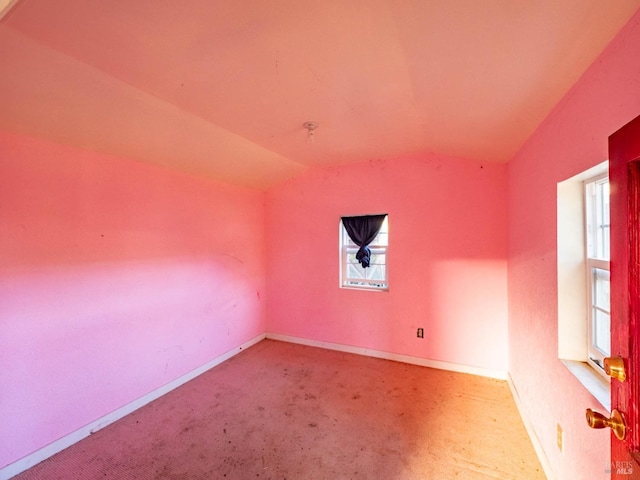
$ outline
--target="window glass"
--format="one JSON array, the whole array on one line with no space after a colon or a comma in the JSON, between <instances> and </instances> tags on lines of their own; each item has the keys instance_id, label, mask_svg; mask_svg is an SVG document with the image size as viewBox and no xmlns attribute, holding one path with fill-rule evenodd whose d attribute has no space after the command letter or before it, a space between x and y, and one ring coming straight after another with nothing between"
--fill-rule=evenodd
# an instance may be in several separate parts
<instances>
[{"instance_id":1,"label":"window glass","mask_svg":"<svg viewBox=\"0 0 640 480\"><path fill-rule=\"evenodd\" d=\"M609 180L608 176L604 175L585 182L585 246L590 307L588 322L588 362L602 373L602 369L604 358L610 355L610 268L609 264L610 256Z\"/></svg>"},{"instance_id":2,"label":"window glass","mask_svg":"<svg viewBox=\"0 0 640 480\"><path fill-rule=\"evenodd\" d=\"M610 271L598 268L592 268L593 284L593 300L592 311L593 323L592 327L593 331L593 345L605 356L610 356Z\"/></svg>"}]
</instances>

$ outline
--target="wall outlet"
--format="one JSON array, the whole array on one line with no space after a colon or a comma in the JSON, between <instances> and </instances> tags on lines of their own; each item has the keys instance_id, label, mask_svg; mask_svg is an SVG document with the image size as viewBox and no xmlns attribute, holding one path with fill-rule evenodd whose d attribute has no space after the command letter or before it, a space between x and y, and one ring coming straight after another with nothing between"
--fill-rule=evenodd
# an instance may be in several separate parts
<instances>
[{"instance_id":1,"label":"wall outlet","mask_svg":"<svg viewBox=\"0 0 640 480\"><path fill-rule=\"evenodd\" d=\"M560 451L563 452L564 434L562 427L558 423L557 426L557 445Z\"/></svg>"},{"instance_id":2,"label":"wall outlet","mask_svg":"<svg viewBox=\"0 0 640 480\"><path fill-rule=\"evenodd\" d=\"M417 331L417 337L420 338L424 338L424 329L422 328L418 328Z\"/></svg>"}]
</instances>

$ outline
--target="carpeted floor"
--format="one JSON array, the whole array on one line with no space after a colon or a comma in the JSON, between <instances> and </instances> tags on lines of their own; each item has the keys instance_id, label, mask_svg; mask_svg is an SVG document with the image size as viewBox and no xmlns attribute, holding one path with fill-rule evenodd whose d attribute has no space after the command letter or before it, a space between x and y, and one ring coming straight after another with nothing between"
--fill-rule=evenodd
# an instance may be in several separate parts
<instances>
[{"instance_id":1,"label":"carpeted floor","mask_svg":"<svg viewBox=\"0 0 640 480\"><path fill-rule=\"evenodd\" d=\"M181 387L14 478L18 480L47 479L120 479L336 480L345 479L398 480L497 479L545 479L506 382L287 343L265 340Z\"/></svg>"}]
</instances>

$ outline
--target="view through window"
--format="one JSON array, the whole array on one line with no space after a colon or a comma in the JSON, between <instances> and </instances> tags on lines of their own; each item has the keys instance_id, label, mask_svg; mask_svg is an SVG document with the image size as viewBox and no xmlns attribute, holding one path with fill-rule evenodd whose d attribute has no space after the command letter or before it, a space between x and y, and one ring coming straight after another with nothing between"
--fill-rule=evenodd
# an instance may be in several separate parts
<instances>
[{"instance_id":1,"label":"view through window","mask_svg":"<svg viewBox=\"0 0 640 480\"><path fill-rule=\"evenodd\" d=\"M604 358L610 355L610 254L609 185L608 176L604 175L585 182L585 226L587 281L589 296L588 343L589 363L602 370Z\"/></svg>"}]
</instances>

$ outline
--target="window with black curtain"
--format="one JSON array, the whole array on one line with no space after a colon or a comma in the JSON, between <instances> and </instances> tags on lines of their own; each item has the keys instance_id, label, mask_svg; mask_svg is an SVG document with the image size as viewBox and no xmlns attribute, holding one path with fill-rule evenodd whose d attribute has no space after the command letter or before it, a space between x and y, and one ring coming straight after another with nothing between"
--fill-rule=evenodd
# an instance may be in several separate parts
<instances>
[{"instance_id":1,"label":"window with black curtain","mask_svg":"<svg viewBox=\"0 0 640 480\"><path fill-rule=\"evenodd\" d=\"M383 213L378 215L346 216L341 218L341 286L346 287L386 290L388 289L387 269L388 231L388 215Z\"/></svg>"}]
</instances>

